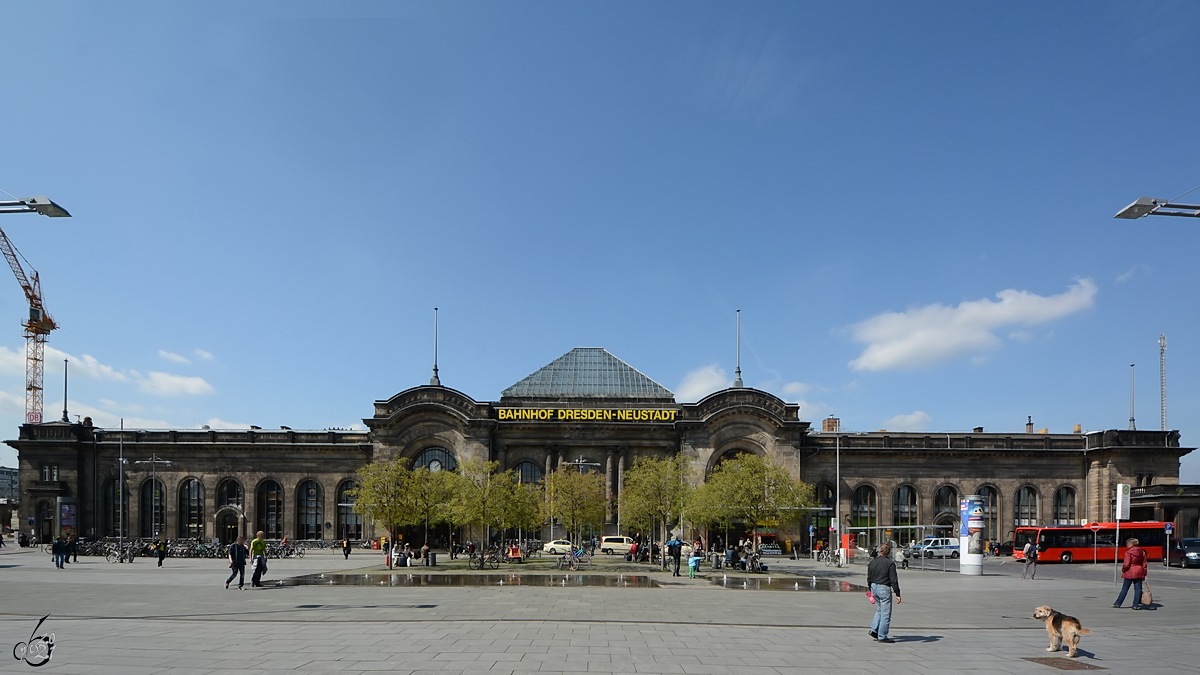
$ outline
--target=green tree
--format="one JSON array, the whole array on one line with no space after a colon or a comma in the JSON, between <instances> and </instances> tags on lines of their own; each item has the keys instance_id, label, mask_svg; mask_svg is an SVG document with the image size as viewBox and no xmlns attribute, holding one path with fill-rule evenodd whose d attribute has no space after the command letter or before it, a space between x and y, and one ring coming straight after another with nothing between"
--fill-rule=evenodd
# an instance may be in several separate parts
<instances>
[{"instance_id":1,"label":"green tree","mask_svg":"<svg viewBox=\"0 0 1200 675\"><path fill-rule=\"evenodd\" d=\"M666 542L668 526L676 521L683 512L691 489L684 480L686 461L682 455L660 459L639 456L624 476L620 498L620 504L622 521L651 532L656 522L661 525L661 541Z\"/></svg>"},{"instance_id":2,"label":"green tree","mask_svg":"<svg viewBox=\"0 0 1200 675\"><path fill-rule=\"evenodd\" d=\"M753 454L745 454L721 463L713 470L705 486L700 509L692 515L715 519L708 522L719 522L726 517L739 519L752 527L754 544L757 548L759 524L765 521L776 521L781 524L795 522L802 518L805 508L815 504L813 487L795 479L783 468ZM723 511L729 515L718 516Z\"/></svg>"},{"instance_id":3,"label":"green tree","mask_svg":"<svg viewBox=\"0 0 1200 675\"><path fill-rule=\"evenodd\" d=\"M524 483L514 480L507 502L503 519L505 528L521 530L527 533L539 529L545 518L542 506L544 501L544 495L541 485L534 483Z\"/></svg>"},{"instance_id":4,"label":"green tree","mask_svg":"<svg viewBox=\"0 0 1200 675\"><path fill-rule=\"evenodd\" d=\"M599 473L581 473L575 467L561 466L547 478L547 497L550 516L559 520L567 531L574 535L577 544L581 531L586 527L602 528L605 515L605 493L603 476Z\"/></svg>"},{"instance_id":5,"label":"green tree","mask_svg":"<svg viewBox=\"0 0 1200 675\"><path fill-rule=\"evenodd\" d=\"M458 522L480 527L486 547L489 527L505 527L505 518L506 498L511 497L513 480L511 471L496 472L500 462L469 459L460 464L453 502L455 518Z\"/></svg>"},{"instance_id":6,"label":"green tree","mask_svg":"<svg viewBox=\"0 0 1200 675\"><path fill-rule=\"evenodd\" d=\"M354 511L383 526L388 531L390 543L396 541L396 527L412 522L413 509L407 494L407 484L410 473L405 460L397 459L389 462L369 464L358 470L358 487L351 492L355 500Z\"/></svg>"},{"instance_id":7,"label":"green tree","mask_svg":"<svg viewBox=\"0 0 1200 675\"><path fill-rule=\"evenodd\" d=\"M456 492L456 475L449 471L432 471L426 466L407 472L405 495L412 508L411 517L405 522L424 524L424 543L429 542L429 528L431 523L448 522L452 516L452 501Z\"/></svg>"}]
</instances>

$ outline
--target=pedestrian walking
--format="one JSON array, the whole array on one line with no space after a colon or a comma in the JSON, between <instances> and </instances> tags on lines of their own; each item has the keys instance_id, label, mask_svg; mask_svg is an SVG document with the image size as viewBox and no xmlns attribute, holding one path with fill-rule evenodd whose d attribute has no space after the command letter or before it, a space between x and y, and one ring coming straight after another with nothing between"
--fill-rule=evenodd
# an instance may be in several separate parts
<instances>
[{"instance_id":1,"label":"pedestrian walking","mask_svg":"<svg viewBox=\"0 0 1200 675\"><path fill-rule=\"evenodd\" d=\"M867 580L870 591L875 600L876 609L868 634L878 642L890 644L895 642L890 637L890 628L893 600L897 604L901 604L901 598L895 561L891 555L891 544L885 543L880 545L877 556L870 560L867 570Z\"/></svg>"},{"instance_id":2,"label":"pedestrian walking","mask_svg":"<svg viewBox=\"0 0 1200 675\"><path fill-rule=\"evenodd\" d=\"M165 541L156 539L154 543L154 550L157 557L157 566L161 568L164 560L167 555L167 547Z\"/></svg>"},{"instance_id":3,"label":"pedestrian walking","mask_svg":"<svg viewBox=\"0 0 1200 675\"><path fill-rule=\"evenodd\" d=\"M1028 573L1030 580L1035 579L1038 556L1038 551L1039 547L1031 540L1024 545L1023 554L1025 558L1025 564L1022 575L1022 579L1025 579Z\"/></svg>"},{"instance_id":4,"label":"pedestrian walking","mask_svg":"<svg viewBox=\"0 0 1200 675\"><path fill-rule=\"evenodd\" d=\"M1131 585L1134 587L1134 596L1132 600L1132 609L1139 610L1143 608L1141 603L1143 588L1143 582L1147 576L1148 566L1148 555L1144 549L1140 548L1138 539L1132 537L1125 542L1128 547L1123 560L1122 569L1123 584L1118 597L1113 605L1114 608L1120 608L1123 603Z\"/></svg>"},{"instance_id":5,"label":"pedestrian walking","mask_svg":"<svg viewBox=\"0 0 1200 675\"><path fill-rule=\"evenodd\" d=\"M68 538L67 545L67 553L70 557L72 562L77 563L78 542L78 538L76 535L72 535Z\"/></svg>"},{"instance_id":6,"label":"pedestrian walking","mask_svg":"<svg viewBox=\"0 0 1200 675\"><path fill-rule=\"evenodd\" d=\"M267 543L264 537L264 531L258 531L254 540L251 541L250 548L250 554L252 559L253 569L252 580L251 587L262 587L261 578L267 569L266 562L266 555Z\"/></svg>"},{"instance_id":7,"label":"pedestrian walking","mask_svg":"<svg viewBox=\"0 0 1200 675\"><path fill-rule=\"evenodd\" d=\"M347 561L351 551L351 543L348 537L343 539L342 545L344 557Z\"/></svg>"},{"instance_id":8,"label":"pedestrian walking","mask_svg":"<svg viewBox=\"0 0 1200 675\"><path fill-rule=\"evenodd\" d=\"M60 569L64 569L65 549L65 542L64 538L60 536L53 541L51 551L55 566Z\"/></svg>"},{"instance_id":9,"label":"pedestrian walking","mask_svg":"<svg viewBox=\"0 0 1200 675\"><path fill-rule=\"evenodd\" d=\"M673 576L677 577L681 576L679 569L681 560L682 544L677 534L673 539L667 542L668 552L673 562Z\"/></svg>"},{"instance_id":10,"label":"pedestrian walking","mask_svg":"<svg viewBox=\"0 0 1200 675\"><path fill-rule=\"evenodd\" d=\"M231 573L224 583L227 590L231 581L238 575L238 590L244 590L245 572L248 556L248 550L243 536L238 536L235 542L229 545L228 550L228 557L230 561L230 565Z\"/></svg>"}]
</instances>

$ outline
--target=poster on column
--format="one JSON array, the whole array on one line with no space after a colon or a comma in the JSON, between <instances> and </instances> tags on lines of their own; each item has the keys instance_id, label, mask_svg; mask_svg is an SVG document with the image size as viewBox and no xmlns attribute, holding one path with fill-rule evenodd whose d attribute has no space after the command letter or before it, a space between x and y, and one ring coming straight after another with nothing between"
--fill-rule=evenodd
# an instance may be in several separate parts
<instances>
[{"instance_id":1,"label":"poster on column","mask_svg":"<svg viewBox=\"0 0 1200 675\"><path fill-rule=\"evenodd\" d=\"M983 501L979 496L969 495L960 500L960 521L961 525L960 536L966 541L965 554L984 554L982 539L984 527Z\"/></svg>"}]
</instances>

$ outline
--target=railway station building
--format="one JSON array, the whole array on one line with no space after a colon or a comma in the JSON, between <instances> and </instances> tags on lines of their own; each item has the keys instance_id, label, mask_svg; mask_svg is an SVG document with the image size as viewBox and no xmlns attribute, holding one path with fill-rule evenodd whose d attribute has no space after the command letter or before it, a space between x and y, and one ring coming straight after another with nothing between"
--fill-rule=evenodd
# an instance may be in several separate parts
<instances>
[{"instance_id":1,"label":"railway station building","mask_svg":"<svg viewBox=\"0 0 1200 675\"><path fill-rule=\"evenodd\" d=\"M115 536L123 521L126 536L231 540L261 530L274 539L362 539L378 536L372 524L353 513L348 490L355 487L356 471L368 463L404 458L419 466L451 470L468 458L491 460L533 482L568 461L602 472L609 500L604 533L622 531L619 502L624 475L638 457L685 456L692 484L700 484L721 460L746 452L764 456L815 488L820 507L795 524L759 523L766 537L808 548L814 539L826 539L833 516L871 542L881 537L909 539L920 525L948 535L957 525L959 497L974 493L984 498L987 539L1008 541L1018 525L1112 521L1112 498L1119 483L1134 485L1135 518L1173 521L1180 535L1197 537L1200 497L1192 486L1179 486L1179 460L1193 449L1180 446L1178 431L1111 430L1069 433L999 432L844 432L836 419L805 420L799 407L765 391L741 387L724 389L695 402L677 402L672 392L602 348L575 348L502 392L498 401L478 401L465 393L437 384L417 386L375 402L365 430L222 429L115 430L82 423L55 422L21 425L18 438L6 442L19 451L19 524L42 540L70 531L87 538Z\"/></svg>"}]
</instances>

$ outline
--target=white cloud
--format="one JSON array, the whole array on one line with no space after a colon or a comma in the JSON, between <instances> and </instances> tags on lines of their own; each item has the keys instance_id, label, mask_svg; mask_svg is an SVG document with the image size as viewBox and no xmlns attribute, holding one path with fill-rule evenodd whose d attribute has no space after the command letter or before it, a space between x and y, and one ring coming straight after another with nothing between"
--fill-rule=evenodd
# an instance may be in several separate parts
<instances>
[{"instance_id":1,"label":"white cloud","mask_svg":"<svg viewBox=\"0 0 1200 675\"><path fill-rule=\"evenodd\" d=\"M930 416L922 411L915 411L914 413L898 415L885 421L882 428L891 431L922 431L927 429L931 420Z\"/></svg>"},{"instance_id":2,"label":"white cloud","mask_svg":"<svg viewBox=\"0 0 1200 675\"><path fill-rule=\"evenodd\" d=\"M1139 274L1149 274L1151 268L1146 265L1135 265L1121 275L1117 276L1115 280L1119 283L1124 283L1132 279Z\"/></svg>"},{"instance_id":3,"label":"white cloud","mask_svg":"<svg viewBox=\"0 0 1200 675\"><path fill-rule=\"evenodd\" d=\"M195 356L201 360L210 361L214 359L214 355L209 352L198 348L194 350Z\"/></svg>"},{"instance_id":4,"label":"white cloud","mask_svg":"<svg viewBox=\"0 0 1200 675\"><path fill-rule=\"evenodd\" d=\"M157 355L161 358L175 363L186 364L190 364L191 362L187 357L171 352L163 350L159 350Z\"/></svg>"},{"instance_id":5,"label":"white cloud","mask_svg":"<svg viewBox=\"0 0 1200 675\"><path fill-rule=\"evenodd\" d=\"M885 312L851 327L853 340L868 345L861 355L849 363L853 370L874 371L928 366L964 354L995 349L1002 341L993 332L1007 325L1030 325L1051 321L1092 306L1098 289L1091 279L1079 279L1064 293L1052 296L1041 296L1025 291L1010 289L997 292L998 302L988 299L964 302L955 307L936 304L910 309L904 312Z\"/></svg>"},{"instance_id":6,"label":"white cloud","mask_svg":"<svg viewBox=\"0 0 1200 675\"><path fill-rule=\"evenodd\" d=\"M0 414L7 414L16 416L24 421L25 403L25 399L23 395L19 395L4 391L0 391Z\"/></svg>"},{"instance_id":7,"label":"white cloud","mask_svg":"<svg viewBox=\"0 0 1200 675\"><path fill-rule=\"evenodd\" d=\"M800 396L806 393L812 389L812 386L801 382L790 382L780 387L780 392L783 396L788 397Z\"/></svg>"},{"instance_id":8,"label":"white cloud","mask_svg":"<svg viewBox=\"0 0 1200 675\"><path fill-rule=\"evenodd\" d=\"M680 384L675 388L676 401L687 402L698 401L704 397L716 391L730 387L732 383L724 370L715 365L707 365L687 373Z\"/></svg>"},{"instance_id":9,"label":"white cloud","mask_svg":"<svg viewBox=\"0 0 1200 675\"><path fill-rule=\"evenodd\" d=\"M74 422L77 417L91 417L95 426L107 429L118 429L124 419L124 429L162 429L173 428L177 426L165 420L120 415L76 401L70 401L67 408Z\"/></svg>"},{"instance_id":10,"label":"white cloud","mask_svg":"<svg viewBox=\"0 0 1200 675\"><path fill-rule=\"evenodd\" d=\"M126 374L111 366L101 363L95 358L87 354L77 357L47 345L44 353L46 369L53 372L64 359L69 361L69 367L72 375L80 374L93 378L125 382L130 380Z\"/></svg>"},{"instance_id":11,"label":"white cloud","mask_svg":"<svg viewBox=\"0 0 1200 675\"><path fill-rule=\"evenodd\" d=\"M24 376L25 372L25 356L23 350L19 351L12 350L7 347L0 346L0 374L7 375L17 375Z\"/></svg>"},{"instance_id":12,"label":"white cloud","mask_svg":"<svg viewBox=\"0 0 1200 675\"><path fill-rule=\"evenodd\" d=\"M160 372L150 372L148 377L139 380L138 385L141 390L148 393L162 395L179 395L183 394L198 395L212 394L216 390L202 378L194 376L183 376Z\"/></svg>"},{"instance_id":13,"label":"white cloud","mask_svg":"<svg viewBox=\"0 0 1200 675\"><path fill-rule=\"evenodd\" d=\"M249 429L251 425L244 423L228 422L215 417L210 419L204 424L212 429Z\"/></svg>"}]
</instances>

